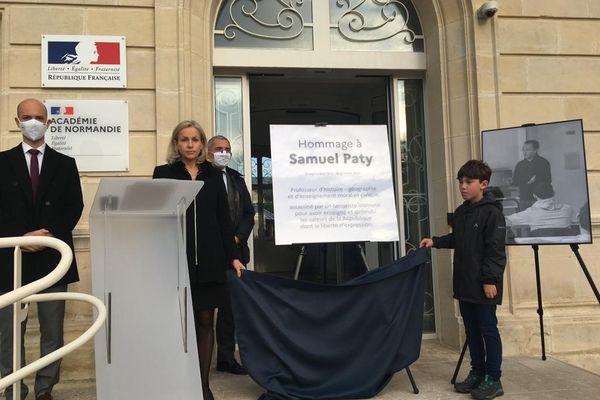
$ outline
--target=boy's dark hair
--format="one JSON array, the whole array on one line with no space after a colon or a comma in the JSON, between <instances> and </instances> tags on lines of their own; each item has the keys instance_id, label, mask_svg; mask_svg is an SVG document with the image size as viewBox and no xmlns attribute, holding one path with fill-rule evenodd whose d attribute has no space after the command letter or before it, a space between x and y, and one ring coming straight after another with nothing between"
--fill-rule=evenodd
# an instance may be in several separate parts
<instances>
[{"instance_id":1,"label":"boy's dark hair","mask_svg":"<svg viewBox=\"0 0 600 400\"><path fill-rule=\"evenodd\" d=\"M457 174L457 179L460 180L463 178L473 179L477 179L481 181L487 180L489 183L491 176L492 172L490 168L486 163L481 160L469 160L460 168Z\"/></svg>"},{"instance_id":2,"label":"boy's dark hair","mask_svg":"<svg viewBox=\"0 0 600 400\"><path fill-rule=\"evenodd\" d=\"M539 150L539 146L540 147L539 141L535 140L526 140L524 143L524 145L529 144L531 144L534 150Z\"/></svg>"}]
</instances>

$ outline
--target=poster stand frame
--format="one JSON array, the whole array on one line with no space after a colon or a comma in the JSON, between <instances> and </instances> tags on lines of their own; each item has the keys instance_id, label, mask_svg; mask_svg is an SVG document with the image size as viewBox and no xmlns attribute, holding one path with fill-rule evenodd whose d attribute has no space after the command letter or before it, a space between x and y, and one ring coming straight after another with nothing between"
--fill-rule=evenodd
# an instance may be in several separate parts
<instances>
[{"instance_id":1,"label":"poster stand frame","mask_svg":"<svg viewBox=\"0 0 600 400\"><path fill-rule=\"evenodd\" d=\"M536 243L528 242L532 247L534 254L537 299L538 303L537 313L539 317L542 360L546 360L545 343L545 339L543 323L543 311L540 270L539 253L539 245L560 245L569 244L571 250L575 255L580 266L583 271L594 294L600 305L600 294L586 266L584 261L579 252L579 244L591 244L592 235L591 228L591 220L589 220L589 186L587 180L587 174L585 174L585 188L587 192L586 204L587 206L590 237L589 243L585 242L569 243ZM453 375L450 381L453 385L455 383L467 348L467 341L465 340ZM583 130L583 119L575 119L558 122L569 122L580 121L582 131L581 133L583 165L583 171L587 170L585 162L585 148ZM519 127L524 128L540 126L539 124L533 123L524 123ZM491 131L482 131L482 155L485 162L485 149L483 133ZM518 245L518 243L507 243L507 245ZM504 128L508 130L514 128Z\"/></svg>"},{"instance_id":2,"label":"poster stand frame","mask_svg":"<svg viewBox=\"0 0 600 400\"><path fill-rule=\"evenodd\" d=\"M294 280L298 280L301 267L303 259L306 254L306 244L302 244L297 260L296 266L294 274ZM321 251L321 260L323 272L323 283L326 283L326 279L327 243L321 243L320 253ZM363 246L359 242L355 245L358 247L361 258L364 265L367 271L370 271L371 269L368 264ZM341 263L338 262L336 266L336 280L338 284L342 282L342 276ZM316 127L327 127L328 123L326 122L322 121L320 122L315 122L314 125ZM336 243L336 248L339 248L340 243Z\"/></svg>"},{"instance_id":3,"label":"poster stand frame","mask_svg":"<svg viewBox=\"0 0 600 400\"><path fill-rule=\"evenodd\" d=\"M306 244L302 244L297 260L294 275L294 280L298 280L302 264L303 259L306 254ZM321 260L323 272L323 283L326 283L326 279L327 243L320 243ZM360 256L366 271L370 271L374 268L369 267L366 256L364 246L360 243L356 243L356 247L358 248ZM339 261L336 266L336 281L338 284L342 283L342 275L341 264ZM335 243L337 249L339 250L341 243ZM340 253L338 250L338 254Z\"/></svg>"},{"instance_id":4,"label":"poster stand frame","mask_svg":"<svg viewBox=\"0 0 600 400\"><path fill-rule=\"evenodd\" d=\"M546 361L545 340L543 322L543 311L541 285L541 281L539 257L539 244L535 244L531 246L534 254L536 281L538 307L537 312L539 317L541 349L542 353L542 360ZM582 257L579 252L579 244L570 244L569 247L574 254L581 268L584 273L593 292L599 304L600 304L600 293L597 288L593 279L588 270ZM467 341L465 340L453 375L450 382L451 384L455 384L467 347Z\"/></svg>"},{"instance_id":5,"label":"poster stand frame","mask_svg":"<svg viewBox=\"0 0 600 400\"><path fill-rule=\"evenodd\" d=\"M294 273L294 280L298 280L303 260L306 253L306 249L307 243L302 244L298 256ZM320 243L321 260L323 271L324 284L326 279L327 243ZM373 270L369 267L364 248L361 243L356 243L363 263L367 271ZM408 365L405 369L412 387L414 394L418 394L419 390ZM341 262L336 262L336 280L339 285L341 283L342 277ZM314 127L327 127L327 122L315 122ZM335 243L338 250L341 243ZM338 254L340 254L339 250Z\"/></svg>"}]
</instances>

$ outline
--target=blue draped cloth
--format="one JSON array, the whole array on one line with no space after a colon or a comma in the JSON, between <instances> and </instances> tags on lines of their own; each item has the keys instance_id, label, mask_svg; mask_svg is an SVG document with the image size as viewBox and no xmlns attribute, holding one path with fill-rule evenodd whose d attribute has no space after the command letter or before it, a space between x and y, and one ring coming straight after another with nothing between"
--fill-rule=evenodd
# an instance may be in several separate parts
<instances>
[{"instance_id":1,"label":"blue draped cloth","mask_svg":"<svg viewBox=\"0 0 600 400\"><path fill-rule=\"evenodd\" d=\"M252 379L267 392L260 398L272 400L305 399L370 398L384 388L395 372L402 370L418 359L421 345L424 297L424 263L429 260L428 252L423 248L395 262L366 273L341 285L326 285L292 280L246 270L238 280L232 271L228 274L233 304L235 323L241 359Z\"/></svg>"}]
</instances>

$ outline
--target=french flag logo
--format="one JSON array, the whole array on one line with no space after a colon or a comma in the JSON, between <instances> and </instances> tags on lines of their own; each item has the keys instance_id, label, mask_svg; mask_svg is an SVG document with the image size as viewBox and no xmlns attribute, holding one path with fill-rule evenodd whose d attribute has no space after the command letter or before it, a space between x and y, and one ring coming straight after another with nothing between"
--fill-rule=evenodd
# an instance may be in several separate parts
<instances>
[{"instance_id":1,"label":"french flag logo","mask_svg":"<svg viewBox=\"0 0 600 400\"><path fill-rule=\"evenodd\" d=\"M48 41L48 64L61 64L102 65L120 65L120 44L118 41L110 42L98 42L90 40L88 41L83 40L81 41Z\"/></svg>"},{"instance_id":2,"label":"french flag logo","mask_svg":"<svg viewBox=\"0 0 600 400\"><path fill-rule=\"evenodd\" d=\"M52 106L51 109L51 115L74 115L74 107L72 106L66 106L62 107L58 106Z\"/></svg>"}]
</instances>

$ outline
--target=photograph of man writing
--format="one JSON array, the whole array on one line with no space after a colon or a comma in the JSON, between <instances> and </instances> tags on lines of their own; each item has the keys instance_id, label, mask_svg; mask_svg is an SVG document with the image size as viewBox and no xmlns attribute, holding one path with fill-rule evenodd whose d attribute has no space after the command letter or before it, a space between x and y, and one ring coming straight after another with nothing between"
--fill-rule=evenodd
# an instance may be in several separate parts
<instances>
[{"instance_id":1,"label":"photograph of man writing","mask_svg":"<svg viewBox=\"0 0 600 400\"><path fill-rule=\"evenodd\" d=\"M535 140L526 140L523 145L522 150L524 158L515 165L513 176L512 185L518 187L519 191L519 205L516 211L521 211L526 209L532 205L535 201L533 194L535 186L544 183L552 184L550 164L546 158L539 156L538 152L540 147L539 141Z\"/></svg>"}]
</instances>

